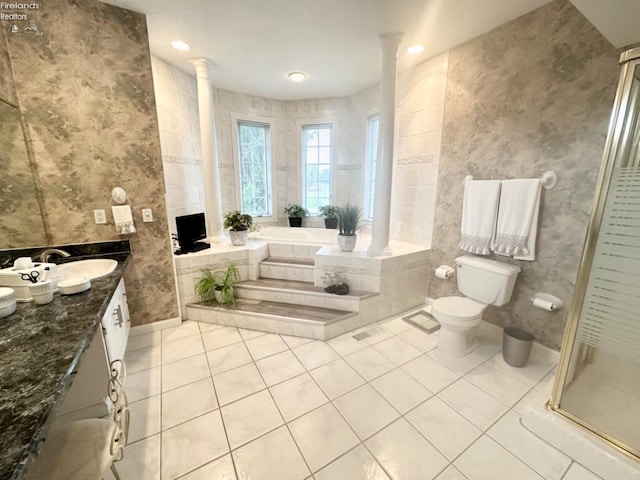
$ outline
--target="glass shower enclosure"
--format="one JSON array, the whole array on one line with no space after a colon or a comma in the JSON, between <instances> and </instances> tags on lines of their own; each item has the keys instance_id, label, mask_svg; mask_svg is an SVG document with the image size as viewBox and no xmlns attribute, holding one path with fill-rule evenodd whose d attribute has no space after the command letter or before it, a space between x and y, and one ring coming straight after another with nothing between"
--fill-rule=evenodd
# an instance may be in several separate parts
<instances>
[{"instance_id":1,"label":"glass shower enclosure","mask_svg":"<svg viewBox=\"0 0 640 480\"><path fill-rule=\"evenodd\" d=\"M550 404L552 409L632 455L640 458L640 119L640 47L625 51L621 56L621 74L608 134L591 217L572 304L570 308L557 376Z\"/></svg>"}]
</instances>

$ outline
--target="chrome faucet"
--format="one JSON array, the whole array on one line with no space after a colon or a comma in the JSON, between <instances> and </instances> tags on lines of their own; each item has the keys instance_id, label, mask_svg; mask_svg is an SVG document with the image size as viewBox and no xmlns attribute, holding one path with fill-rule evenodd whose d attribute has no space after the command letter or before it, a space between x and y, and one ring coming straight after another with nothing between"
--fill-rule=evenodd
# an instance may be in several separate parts
<instances>
[{"instance_id":1,"label":"chrome faucet","mask_svg":"<svg viewBox=\"0 0 640 480\"><path fill-rule=\"evenodd\" d=\"M52 256L56 255L62 258L66 258L71 256L69 253L63 250L55 248L50 248L52 249L47 249L42 252L39 256L40 261L44 263L49 263Z\"/></svg>"}]
</instances>

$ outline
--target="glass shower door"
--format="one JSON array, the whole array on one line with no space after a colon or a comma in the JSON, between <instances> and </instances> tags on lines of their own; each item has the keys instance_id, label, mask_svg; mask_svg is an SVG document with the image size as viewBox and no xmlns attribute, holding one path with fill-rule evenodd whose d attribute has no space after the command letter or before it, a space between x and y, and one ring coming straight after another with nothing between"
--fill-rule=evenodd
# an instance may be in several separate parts
<instances>
[{"instance_id":1,"label":"glass shower door","mask_svg":"<svg viewBox=\"0 0 640 480\"><path fill-rule=\"evenodd\" d=\"M558 374L551 404L552 408L632 454L640 457L640 120L640 48L623 53L623 66L600 174L594 207L588 231L573 302L569 315Z\"/></svg>"}]
</instances>

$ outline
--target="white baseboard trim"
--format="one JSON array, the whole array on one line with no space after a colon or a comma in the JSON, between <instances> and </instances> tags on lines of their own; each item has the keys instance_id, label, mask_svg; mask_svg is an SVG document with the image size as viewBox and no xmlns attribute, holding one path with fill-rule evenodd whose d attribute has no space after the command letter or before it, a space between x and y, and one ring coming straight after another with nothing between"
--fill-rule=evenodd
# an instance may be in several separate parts
<instances>
[{"instance_id":1,"label":"white baseboard trim","mask_svg":"<svg viewBox=\"0 0 640 480\"><path fill-rule=\"evenodd\" d=\"M176 317L168 319L137 326L131 328L129 336L134 336L148 333L174 327L181 325L182 321L181 317Z\"/></svg>"}]
</instances>

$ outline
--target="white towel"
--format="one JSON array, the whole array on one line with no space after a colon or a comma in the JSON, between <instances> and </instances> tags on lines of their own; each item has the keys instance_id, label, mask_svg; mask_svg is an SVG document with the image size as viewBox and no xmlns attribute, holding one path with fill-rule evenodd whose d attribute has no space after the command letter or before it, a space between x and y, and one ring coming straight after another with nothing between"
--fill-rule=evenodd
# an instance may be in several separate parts
<instances>
[{"instance_id":1,"label":"white towel","mask_svg":"<svg viewBox=\"0 0 640 480\"><path fill-rule=\"evenodd\" d=\"M121 206L112 206L112 211L116 228L117 233L121 235L124 234L131 234L136 233L136 229L133 221L131 209L129 205L123 205Z\"/></svg>"},{"instance_id":2,"label":"white towel","mask_svg":"<svg viewBox=\"0 0 640 480\"><path fill-rule=\"evenodd\" d=\"M498 202L501 185L500 181L494 180L482 180L478 181L470 180L465 182L462 216L460 249L474 254L487 255L491 253L490 249L494 234Z\"/></svg>"},{"instance_id":3,"label":"white towel","mask_svg":"<svg viewBox=\"0 0 640 480\"><path fill-rule=\"evenodd\" d=\"M516 179L502 181L502 186L495 240L491 248L498 254L512 256L517 259L533 261L535 257L535 245L537 233L538 216L540 205L541 179Z\"/></svg>"}]
</instances>

